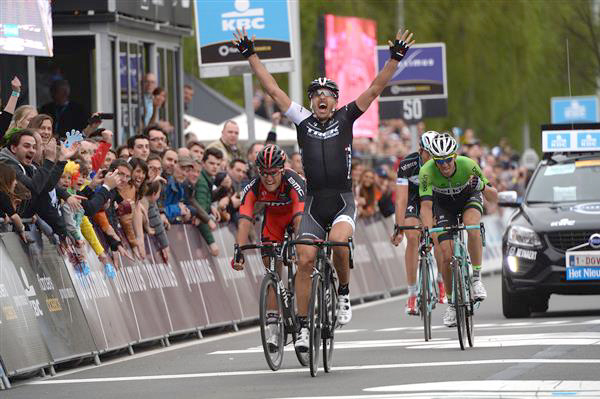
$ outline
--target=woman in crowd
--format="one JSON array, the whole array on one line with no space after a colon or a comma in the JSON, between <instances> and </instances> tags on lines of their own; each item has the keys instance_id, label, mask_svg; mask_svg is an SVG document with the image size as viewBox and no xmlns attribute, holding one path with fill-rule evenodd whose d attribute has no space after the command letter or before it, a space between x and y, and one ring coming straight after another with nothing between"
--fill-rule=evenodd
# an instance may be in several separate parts
<instances>
[{"instance_id":1,"label":"woman in crowd","mask_svg":"<svg viewBox=\"0 0 600 399\"><path fill-rule=\"evenodd\" d=\"M377 188L375 182L375 172L371 169L367 169L362 172L360 177L358 186L356 188L356 193L355 197L358 205L358 217L369 217L374 215L377 210L377 203L381 196L380 192Z\"/></svg>"},{"instance_id":2,"label":"woman in crowd","mask_svg":"<svg viewBox=\"0 0 600 399\"><path fill-rule=\"evenodd\" d=\"M9 131L14 128L23 129L28 127L29 123L34 117L38 115L36 108L30 105L22 105L15 110L13 117L8 129Z\"/></svg>"},{"instance_id":3,"label":"woman in crowd","mask_svg":"<svg viewBox=\"0 0 600 399\"><path fill-rule=\"evenodd\" d=\"M40 135L42 139L43 143L47 143L53 136L53 119L51 116L44 114L40 114L31 119L29 123L28 128L37 131Z\"/></svg>"},{"instance_id":4,"label":"woman in crowd","mask_svg":"<svg viewBox=\"0 0 600 399\"><path fill-rule=\"evenodd\" d=\"M0 163L0 217L4 218L4 223L12 222L14 229L19 235L24 242L30 242L25 232L25 228L19 215L16 210L17 206L20 201L20 196L14 191L17 185L16 174L15 170L6 164Z\"/></svg>"}]
</instances>

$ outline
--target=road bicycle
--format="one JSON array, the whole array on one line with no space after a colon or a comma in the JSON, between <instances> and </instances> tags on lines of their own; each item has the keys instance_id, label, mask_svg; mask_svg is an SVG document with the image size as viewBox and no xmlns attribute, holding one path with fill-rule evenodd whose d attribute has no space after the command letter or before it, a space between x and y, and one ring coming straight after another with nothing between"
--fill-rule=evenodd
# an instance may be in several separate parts
<instances>
[{"instance_id":1,"label":"road bicycle","mask_svg":"<svg viewBox=\"0 0 600 399\"><path fill-rule=\"evenodd\" d=\"M351 236L347 242L336 242L324 240L296 240L290 241L290 245L309 245L317 247L317 254L311 278L311 293L308 312L309 346L309 363L311 376L315 377L318 372L318 361L322 343L323 363L324 371L328 373L331 369L334 345L334 334L337 323L336 309L338 297L337 290L337 281L331 259L332 247L348 247L350 252L349 261L350 268L353 268L353 244Z\"/></svg>"},{"instance_id":2,"label":"road bicycle","mask_svg":"<svg viewBox=\"0 0 600 399\"><path fill-rule=\"evenodd\" d=\"M424 337L425 341L431 340L431 317L433 309L435 309L439 294L433 262L433 257L430 250L431 244L431 237L427 229L423 229L422 226L396 226L395 231L396 235L401 230L418 230L421 232L420 236L419 253L417 275L417 307L424 326Z\"/></svg>"},{"instance_id":3,"label":"road bicycle","mask_svg":"<svg viewBox=\"0 0 600 399\"><path fill-rule=\"evenodd\" d=\"M485 228L483 223L476 225L464 225L461 221L458 225L439 227L429 229L429 234L446 232L452 235L453 254L450 265L452 272L452 300L456 310L456 324L458 332L458 337L461 350L465 350L467 340L470 347L474 346L474 325L473 318L475 309L479 306L479 302L474 299L472 291L472 277L471 272L472 266L466 244L465 231L470 230L480 230L482 239L483 246L485 246Z\"/></svg>"},{"instance_id":4,"label":"road bicycle","mask_svg":"<svg viewBox=\"0 0 600 399\"><path fill-rule=\"evenodd\" d=\"M283 243L271 242L264 242L256 244L241 245L235 244L234 251L236 261L240 260L242 251L254 249L262 250L269 259L269 266L261 284L259 295L259 319L263 351L268 365L273 371L277 371L281 366L283 360L284 348L289 342L295 343L300 328L295 308L295 294L294 287L295 265L288 253L289 235L286 233ZM277 270L277 265L280 260L287 268L287 284L285 284ZM305 367L308 363L308 355L296 349L296 355L301 365ZM270 309L268 305L270 296L275 303L275 309ZM276 342L269 343L270 334L274 334ZM275 318L269 318L269 313L279 315ZM292 337L290 342L287 337ZM272 329L272 325L277 326Z\"/></svg>"}]
</instances>

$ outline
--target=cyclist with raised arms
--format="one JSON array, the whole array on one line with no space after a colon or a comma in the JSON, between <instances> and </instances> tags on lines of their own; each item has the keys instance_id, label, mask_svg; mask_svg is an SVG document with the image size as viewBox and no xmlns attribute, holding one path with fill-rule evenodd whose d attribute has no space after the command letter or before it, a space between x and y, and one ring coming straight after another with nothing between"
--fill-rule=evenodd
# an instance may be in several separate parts
<instances>
[{"instance_id":1,"label":"cyclist with raised arms","mask_svg":"<svg viewBox=\"0 0 600 399\"><path fill-rule=\"evenodd\" d=\"M305 187L304 179L295 172L289 169L284 169L286 154L278 145L267 145L259 153L255 162L258 169L258 176L251 180L242 191L242 197L239 212L239 218L237 236L237 243L241 246L247 244L254 221L255 204L264 205L263 220L261 232L261 242L283 242L286 229L291 225L297 233L300 224L302 213L304 209ZM273 292L269 292L267 300L267 310L273 310L267 313L267 325L269 329L267 333L267 341L270 346L277 347L277 323L270 323L279 317ZM242 253L236 254L232 260L232 267L237 270L243 270L245 261ZM269 268L269 257L263 252L263 262L265 267ZM279 273L281 265L277 265Z\"/></svg>"},{"instance_id":2,"label":"cyclist with raised arms","mask_svg":"<svg viewBox=\"0 0 600 399\"><path fill-rule=\"evenodd\" d=\"M247 58L252 69L266 93L271 96L276 104L297 127L297 139L301 151L307 184L307 196L299 234L300 238L317 240L326 238L326 227L331 226L329 240L341 242L347 241L354 231L355 206L352 191L351 168L353 123L382 92L397 69L398 65L412 44L412 34L408 31L397 33L394 43L389 42L391 57L369 87L354 101L338 109L339 88L335 82L324 77L313 80L307 89L312 112L292 101L281 89L254 52L254 37L249 39L245 30L235 33L233 42L243 56ZM298 270L296 278L298 314L302 328L295 344L299 351L308 351L309 335L306 319L310 292L311 275L317 250L314 246L298 246ZM337 320L340 325L345 325L350 321L352 314L349 295L349 253L347 248L335 247L334 252L334 265L339 279L337 313Z\"/></svg>"},{"instance_id":3,"label":"cyclist with raised arms","mask_svg":"<svg viewBox=\"0 0 600 399\"><path fill-rule=\"evenodd\" d=\"M399 164L397 173L395 215L395 221L394 232L391 239L393 244L397 247L401 242L405 234L407 241L405 255L405 264L409 296L405 308L406 313L410 315L419 315L416 305L416 299L417 288L416 283L417 275L418 253L420 241L420 232L416 230L402 230L397 226L414 226L420 224L419 215L420 208L419 185L419 171L424 164L431 159L430 150L431 140L439 134L434 131L427 131L421 135L419 142L419 150L406 156ZM439 299L442 304L445 296L442 279L438 277Z\"/></svg>"},{"instance_id":4,"label":"cyclist with raised arms","mask_svg":"<svg viewBox=\"0 0 600 399\"><path fill-rule=\"evenodd\" d=\"M462 213L462 220L465 225L479 225L483 211L483 196L488 201L493 203L497 202L497 191L483 174L478 164L473 160L465 156L457 156L456 152L458 145L455 139L447 133L438 134L431 142L430 151L433 159L427 162L421 169L419 175L419 192L421 200L421 207L420 216L424 227L433 228L433 213L435 213L438 227L457 225L458 215ZM450 234L445 233L438 235L439 247L441 251L441 268L448 298L449 305L443 317L443 323L448 327L454 327L456 323L456 313L452 298L451 286L452 282L450 263L453 253ZM468 248L473 270L472 282L474 301L483 301L487 295L485 288L481 280L482 258L483 249L480 230L468 230Z\"/></svg>"}]
</instances>

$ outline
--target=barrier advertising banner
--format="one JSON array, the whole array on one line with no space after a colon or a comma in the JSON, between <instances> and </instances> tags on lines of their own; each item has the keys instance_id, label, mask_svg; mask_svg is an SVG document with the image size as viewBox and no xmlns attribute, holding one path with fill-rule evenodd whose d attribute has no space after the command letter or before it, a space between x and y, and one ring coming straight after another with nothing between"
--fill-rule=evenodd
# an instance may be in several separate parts
<instances>
[{"instance_id":1,"label":"barrier advertising banner","mask_svg":"<svg viewBox=\"0 0 600 399\"><path fill-rule=\"evenodd\" d=\"M41 325L41 330L54 362L72 358L90 356L97 351L82 309L63 261L53 245L37 231L32 231L29 236L35 240L34 244L25 245L16 234L6 234L1 237L6 248L10 248L10 257L20 271L24 284L30 286L35 296L29 297L29 302L33 307L37 320Z\"/></svg>"},{"instance_id":2,"label":"barrier advertising banner","mask_svg":"<svg viewBox=\"0 0 600 399\"><path fill-rule=\"evenodd\" d=\"M8 249L2 241L0 245L0 359L6 372L9 376L33 369L49 365L52 361L51 356L41 331L37 318L40 314L39 305L38 293L23 268L16 266L9 255ZM4 233L0 235L3 242L5 237L14 233Z\"/></svg>"}]
</instances>

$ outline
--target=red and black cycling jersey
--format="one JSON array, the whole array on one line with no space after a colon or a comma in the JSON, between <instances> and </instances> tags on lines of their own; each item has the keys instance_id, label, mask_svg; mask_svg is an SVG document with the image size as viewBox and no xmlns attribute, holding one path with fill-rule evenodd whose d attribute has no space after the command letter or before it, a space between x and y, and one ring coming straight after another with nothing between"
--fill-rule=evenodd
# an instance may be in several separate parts
<instances>
[{"instance_id":1,"label":"red and black cycling jersey","mask_svg":"<svg viewBox=\"0 0 600 399\"><path fill-rule=\"evenodd\" d=\"M269 192L262 184L259 177L254 178L242 191L242 200L239 211L240 217L254 221L253 212L256 204L261 203L265 205L265 213L284 214L288 214L292 220L296 215L301 214L304 210L305 190L305 182L303 178L295 172L289 169L285 169L283 174L281 183L278 189L273 192Z\"/></svg>"},{"instance_id":2,"label":"red and black cycling jersey","mask_svg":"<svg viewBox=\"0 0 600 399\"><path fill-rule=\"evenodd\" d=\"M318 195L324 192L331 193L339 193L352 191L351 168L352 153L353 123L363 114L354 101L333 112L332 117L323 124L308 110L293 101L285 115L297 126L297 138L302 156L304 170L307 182L308 194L313 195Z\"/></svg>"}]
</instances>

